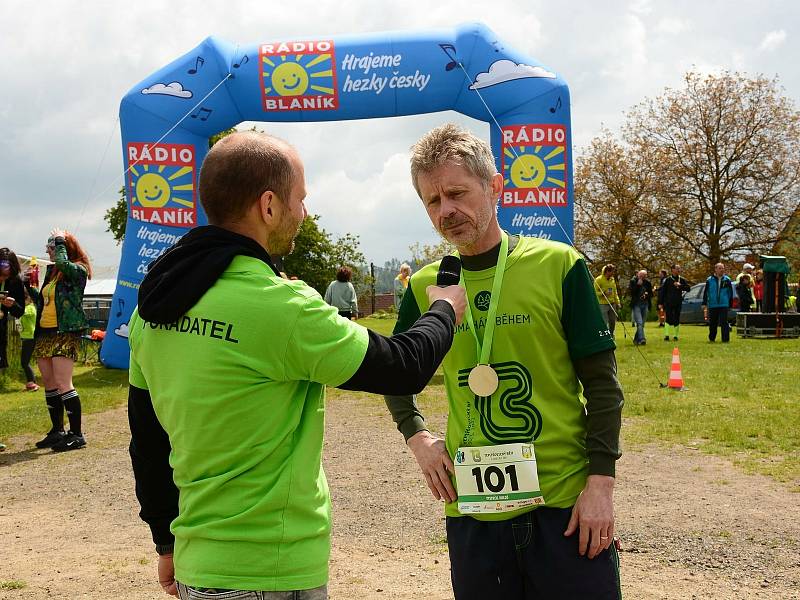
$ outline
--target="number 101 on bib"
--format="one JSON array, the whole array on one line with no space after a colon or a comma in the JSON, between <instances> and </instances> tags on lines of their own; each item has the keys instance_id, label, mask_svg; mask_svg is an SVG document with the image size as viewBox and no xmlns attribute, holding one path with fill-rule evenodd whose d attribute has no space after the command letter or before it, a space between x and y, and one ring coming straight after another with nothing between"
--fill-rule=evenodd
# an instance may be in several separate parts
<instances>
[{"instance_id":1,"label":"number 101 on bib","mask_svg":"<svg viewBox=\"0 0 800 600\"><path fill-rule=\"evenodd\" d=\"M539 488L536 460L532 444L515 443L502 445L479 447L460 447L456 453L455 472L458 491L458 508L461 513L467 514L507 512L530 506L544 504L544 499Z\"/></svg>"}]
</instances>

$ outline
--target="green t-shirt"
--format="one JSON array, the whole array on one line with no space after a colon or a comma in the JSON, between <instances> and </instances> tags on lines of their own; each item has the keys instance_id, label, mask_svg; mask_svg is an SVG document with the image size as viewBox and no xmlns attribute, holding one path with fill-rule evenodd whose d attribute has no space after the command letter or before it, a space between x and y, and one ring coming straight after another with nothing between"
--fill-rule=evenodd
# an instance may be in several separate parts
<instances>
[{"instance_id":1,"label":"green t-shirt","mask_svg":"<svg viewBox=\"0 0 800 600\"><path fill-rule=\"evenodd\" d=\"M616 347L602 317L593 288L594 282L579 254L567 245L536 238L522 237L508 257L498 309L490 362L499 375L499 389L489 398L480 398L467 387L467 376L478 360L475 340L466 321L457 328L453 344L443 363L444 379L449 405L446 444L451 458L459 447L480 446L534 441L540 487L547 507L572 507L585 484L587 473L585 401L571 361ZM461 270L479 338L482 342L495 268L479 271ZM425 267L413 276L410 284L414 294L406 294L394 333L406 331L428 306L425 288L435 282L438 268L437 263ZM533 508L526 508L515 512L469 515L482 520L506 520ZM447 516L461 516L455 502L446 506Z\"/></svg>"},{"instance_id":2,"label":"green t-shirt","mask_svg":"<svg viewBox=\"0 0 800 600\"><path fill-rule=\"evenodd\" d=\"M32 304L26 304L24 314L20 317L20 321L22 328L20 335L21 339L33 339L35 330L37 313L35 304L31 303Z\"/></svg>"},{"instance_id":3,"label":"green t-shirt","mask_svg":"<svg viewBox=\"0 0 800 600\"><path fill-rule=\"evenodd\" d=\"M338 386L352 377L362 362L369 342L366 329L341 317L315 291L300 281L289 281L276 276L263 261L238 255L213 287L176 324L158 325L144 322L135 311L130 322L130 384L149 390L155 412L170 439L173 477L180 494L179 514L170 527L175 536L175 578L188 585L229 589L279 591L315 588L327 583L330 546L330 497L321 464L324 423L324 385Z\"/></svg>"}]
</instances>

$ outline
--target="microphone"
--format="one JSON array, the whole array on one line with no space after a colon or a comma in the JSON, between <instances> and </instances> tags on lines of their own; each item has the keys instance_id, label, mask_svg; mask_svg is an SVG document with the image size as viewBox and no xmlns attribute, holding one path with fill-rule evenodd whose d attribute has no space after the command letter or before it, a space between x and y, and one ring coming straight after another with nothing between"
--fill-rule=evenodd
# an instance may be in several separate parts
<instances>
[{"instance_id":1,"label":"microphone","mask_svg":"<svg viewBox=\"0 0 800 600\"><path fill-rule=\"evenodd\" d=\"M459 258L451 255L446 255L441 261L436 282L437 286L442 287L459 284L461 268L461 262Z\"/></svg>"}]
</instances>

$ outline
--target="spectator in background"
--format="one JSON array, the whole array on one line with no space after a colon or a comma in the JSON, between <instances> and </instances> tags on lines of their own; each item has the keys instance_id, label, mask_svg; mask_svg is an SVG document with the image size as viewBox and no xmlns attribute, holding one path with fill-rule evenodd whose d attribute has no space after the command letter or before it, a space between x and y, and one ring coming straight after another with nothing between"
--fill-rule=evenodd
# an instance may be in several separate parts
<instances>
[{"instance_id":1,"label":"spectator in background","mask_svg":"<svg viewBox=\"0 0 800 600\"><path fill-rule=\"evenodd\" d=\"M26 376L26 382L25 391L37 391L39 387L36 382L34 372L30 365L30 360L32 356L35 344L34 335L36 323L37 312L34 298L37 292L32 288L24 287L25 305L24 313L20 319L21 329L20 333L21 343L21 349L20 360L21 366Z\"/></svg>"},{"instance_id":2,"label":"spectator in background","mask_svg":"<svg viewBox=\"0 0 800 600\"><path fill-rule=\"evenodd\" d=\"M681 271L681 266L674 263L671 267L671 275L663 280L659 289L658 296L658 302L659 310L665 313L665 334L664 341L669 341L670 337L670 328L672 328L673 341L679 341L680 316L683 299L683 293L689 290L691 286L687 280L680 275Z\"/></svg>"},{"instance_id":3,"label":"spectator in background","mask_svg":"<svg viewBox=\"0 0 800 600\"><path fill-rule=\"evenodd\" d=\"M629 288L631 299L632 317L636 327L636 331L633 341L634 345L646 345L645 328L644 327L651 304L651 299L653 295L653 289L652 284L647 277L648 274L646 270L642 269L631 279Z\"/></svg>"},{"instance_id":4,"label":"spectator in background","mask_svg":"<svg viewBox=\"0 0 800 600\"><path fill-rule=\"evenodd\" d=\"M742 272L738 274L735 280L734 284L738 284L741 280L744 275L748 275L752 279L753 275L754 267L751 263L745 263L742 268Z\"/></svg>"},{"instance_id":5,"label":"spectator in background","mask_svg":"<svg viewBox=\"0 0 800 600\"><path fill-rule=\"evenodd\" d=\"M400 268L400 272L396 277L394 281L394 287L395 307L399 310L405 291L407 290L409 281L412 271L411 267L407 263L403 263Z\"/></svg>"},{"instance_id":6,"label":"spectator in background","mask_svg":"<svg viewBox=\"0 0 800 600\"><path fill-rule=\"evenodd\" d=\"M665 327L666 319L666 313L662 304L660 302L657 304L658 316L658 327L661 328ZM668 276L667 270L661 269L659 272L659 283L658 288L654 290L656 297L660 297L660 292L664 285L664 281Z\"/></svg>"},{"instance_id":7,"label":"spectator in background","mask_svg":"<svg viewBox=\"0 0 800 600\"><path fill-rule=\"evenodd\" d=\"M723 263L716 263L713 274L707 278L702 303L709 325L709 341L713 343L716 339L718 326L722 331L722 343L729 343L730 329L728 321L728 311L732 305L733 295L733 288L731 280L725 273L725 267Z\"/></svg>"},{"instance_id":8,"label":"spectator in background","mask_svg":"<svg viewBox=\"0 0 800 600\"><path fill-rule=\"evenodd\" d=\"M325 293L324 298L325 302L338 309L339 315L347 319L356 320L358 313L357 296L354 287L351 282L352 272L350 268L343 266L337 270L336 279L330 283Z\"/></svg>"},{"instance_id":9,"label":"spectator in background","mask_svg":"<svg viewBox=\"0 0 800 600\"><path fill-rule=\"evenodd\" d=\"M2 247L0 251L0 372L8 366L7 355L8 325L10 321L9 315L19 319L24 313L25 300L23 283L20 275L20 264L15 253L6 247Z\"/></svg>"},{"instance_id":10,"label":"spectator in background","mask_svg":"<svg viewBox=\"0 0 800 600\"><path fill-rule=\"evenodd\" d=\"M751 288L752 284L751 276L747 273L741 273L739 282L735 285L736 294L739 299L739 308L740 312L750 312L754 302Z\"/></svg>"},{"instance_id":11,"label":"spectator in background","mask_svg":"<svg viewBox=\"0 0 800 600\"><path fill-rule=\"evenodd\" d=\"M595 291L603 317L612 337L614 336L617 313L620 307L620 301L615 278L616 272L616 267L612 264L608 264L603 267L602 274L594 279Z\"/></svg>"},{"instance_id":12,"label":"spectator in background","mask_svg":"<svg viewBox=\"0 0 800 600\"><path fill-rule=\"evenodd\" d=\"M762 312L763 306L764 281L763 276L763 270L759 269L755 273L755 279L753 283L753 292L756 308L756 312Z\"/></svg>"},{"instance_id":13,"label":"spectator in background","mask_svg":"<svg viewBox=\"0 0 800 600\"><path fill-rule=\"evenodd\" d=\"M87 280L91 278L92 271L88 256L74 236L59 229L54 229L47 240L46 249L53 264L48 265L37 303L37 319L34 352L45 388L45 399L52 426L44 438L36 443L37 448L51 448L57 452L79 449L86 445L81 426L81 405L79 395L72 382L74 363L77 359L80 346L81 335L88 329L88 321L81 305ZM63 421L65 409L69 420L69 429L65 434Z\"/></svg>"}]
</instances>

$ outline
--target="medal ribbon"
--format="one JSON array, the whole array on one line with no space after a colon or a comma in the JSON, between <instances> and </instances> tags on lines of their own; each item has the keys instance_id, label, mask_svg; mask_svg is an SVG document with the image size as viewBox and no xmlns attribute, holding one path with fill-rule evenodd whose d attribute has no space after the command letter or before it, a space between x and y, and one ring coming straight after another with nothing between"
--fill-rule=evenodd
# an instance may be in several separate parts
<instances>
[{"instance_id":1,"label":"medal ribbon","mask_svg":"<svg viewBox=\"0 0 800 600\"><path fill-rule=\"evenodd\" d=\"M478 337L472 313L469 299L467 300L465 313L471 331L476 343L478 359L478 364L488 365L496 322L496 316L504 275L509 243L508 236L505 231L501 231L501 239L500 250L493 281L490 302L482 345ZM466 288L462 270L459 283Z\"/></svg>"}]
</instances>

